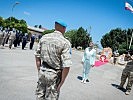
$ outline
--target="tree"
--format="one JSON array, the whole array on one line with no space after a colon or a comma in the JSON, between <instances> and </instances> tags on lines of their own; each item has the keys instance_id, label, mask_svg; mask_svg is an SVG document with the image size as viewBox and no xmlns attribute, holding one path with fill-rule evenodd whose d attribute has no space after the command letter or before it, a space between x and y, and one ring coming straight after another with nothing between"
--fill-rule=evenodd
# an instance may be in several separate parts
<instances>
[{"instance_id":1,"label":"tree","mask_svg":"<svg viewBox=\"0 0 133 100\"><path fill-rule=\"evenodd\" d=\"M39 26L37 25L33 26L37 28Z\"/></svg>"},{"instance_id":2,"label":"tree","mask_svg":"<svg viewBox=\"0 0 133 100\"><path fill-rule=\"evenodd\" d=\"M101 40L101 44L103 48L108 47L112 48L113 51L117 50L120 51L121 54L125 52L128 48L129 42L128 40L130 40L131 34L133 29L123 30L119 28L115 28L117 29L113 29L108 33L107 33L103 36Z\"/></svg>"},{"instance_id":3,"label":"tree","mask_svg":"<svg viewBox=\"0 0 133 100\"><path fill-rule=\"evenodd\" d=\"M4 26L4 20L0 15L0 26Z\"/></svg>"},{"instance_id":4,"label":"tree","mask_svg":"<svg viewBox=\"0 0 133 100\"><path fill-rule=\"evenodd\" d=\"M22 19L23 20L19 20L14 17L10 17L6 19L5 19L3 23L4 23L3 26L4 27L14 28L23 32L23 33L27 33L27 25L26 21Z\"/></svg>"},{"instance_id":5,"label":"tree","mask_svg":"<svg viewBox=\"0 0 133 100\"><path fill-rule=\"evenodd\" d=\"M72 47L75 47L75 41L76 41L75 37L74 37L77 32L77 30L71 30L67 31L64 35L67 39L68 38L72 45Z\"/></svg>"},{"instance_id":6,"label":"tree","mask_svg":"<svg viewBox=\"0 0 133 100\"><path fill-rule=\"evenodd\" d=\"M42 28L42 25L34 25L34 27L38 28Z\"/></svg>"},{"instance_id":7,"label":"tree","mask_svg":"<svg viewBox=\"0 0 133 100\"><path fill-rule=\"evenodd\" d=\"M42 33L43 35L51 33L55 31L54 29L50 30L46 30Z\"/></svg>"},{"instance_id":8,"label":"tree","mask_svg":"<svg viewBox=\"0 0 133 100\"><path fill-rule=\"evenodd\" d=\"M42 25L39 25L39 28L42 28Z\"/></svg>"},{"instance_id":9,"label":"tree","mask_svg":"<svg viewBox=\"0 0 133 100\"><path fill-rule=\"evenodd\" d=\"M86 29L85 31L81 26L78 30L72 30L68 31L65 33L65 37L68 37L71 43L72 43L72 47L78 48L76 47L81 46L84 50L88 45L88 44L91 40L91 39Z\"/></svg>"}]
</instances>

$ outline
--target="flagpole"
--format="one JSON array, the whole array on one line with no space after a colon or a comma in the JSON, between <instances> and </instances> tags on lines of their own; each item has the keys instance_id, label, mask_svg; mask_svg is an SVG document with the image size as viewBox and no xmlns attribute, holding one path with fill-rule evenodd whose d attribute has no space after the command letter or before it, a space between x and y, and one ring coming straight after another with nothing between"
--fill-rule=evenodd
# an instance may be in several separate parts
<instances>
[{"instance_id":1,"label":"flagpole","mask_svg":"<svg viewBox=\"0 0 133 100\"><path fill-rule=\"evenodd\" d=\"M132 43L133 35L133 31L132 34L130 42L129 49L130 49Z\"/></svg>"},{"instance_id":2,"label":"flagpole","mask_svg":"<svg viewBox=\"0 0 133 100\"><path fill-rule=\"evenodd\" d=\"M126 47L128 50L128 39L127 30L126 33Z\"/></svg>"}]
</instances>

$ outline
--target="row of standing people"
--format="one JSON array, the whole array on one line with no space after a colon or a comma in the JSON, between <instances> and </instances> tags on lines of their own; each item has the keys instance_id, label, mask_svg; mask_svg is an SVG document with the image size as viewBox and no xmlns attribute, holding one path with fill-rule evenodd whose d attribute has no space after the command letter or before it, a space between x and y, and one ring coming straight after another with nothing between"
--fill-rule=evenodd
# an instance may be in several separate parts
<instances>
[{"instance_id":1,"label":"row of standing people","mask_svg":"<svg viewBox=\"0 0 133 100\"><path fill-rule=\"evenodd\" d=\"M12 29L5 29L7 28L3 29L1 26L0 29L0 46L4 47L6 43L7 45L9 42L9 47L11 50L13 43L14 45L14 47L20 46L21 41L22 43L22 51L24 49L27 43L29 37L27 33L25 34L22 33L22 31L15 30L14 28ZM30 47L28 48L32 49L34 44L35 38L35 36L33 35L31 35L30 40Z\"/></svg>"}]
</instances>

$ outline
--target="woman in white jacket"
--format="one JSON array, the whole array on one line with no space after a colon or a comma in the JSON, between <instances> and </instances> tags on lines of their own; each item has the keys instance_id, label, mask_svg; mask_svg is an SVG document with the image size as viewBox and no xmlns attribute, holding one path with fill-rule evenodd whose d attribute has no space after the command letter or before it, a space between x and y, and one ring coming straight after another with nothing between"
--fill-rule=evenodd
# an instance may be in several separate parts
<instances>
[{"instance_id":1,"label":"woman in white jacket","mask_svg":"<svg viewBox=\"0 0 133 100\"><path fill-rule=\"evenodd\" d=\"M93 42L90 42L89 45L90 46L86 48L82 59L83 65L83 70L82 77L82 81L80 82L86 83L86 82L88 79L88 75L91 67L93 67L95 63L96 55L96 49L95 51Z\"/></svg>"}]
</instances>

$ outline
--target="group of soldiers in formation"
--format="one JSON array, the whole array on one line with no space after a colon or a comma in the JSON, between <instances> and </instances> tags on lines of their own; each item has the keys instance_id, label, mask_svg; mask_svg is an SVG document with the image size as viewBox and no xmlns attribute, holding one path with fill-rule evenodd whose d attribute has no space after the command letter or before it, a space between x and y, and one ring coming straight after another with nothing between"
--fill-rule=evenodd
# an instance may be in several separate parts
<instances>
[{"instance_id":1,"label":"group of soldiers in formation","mask_svg":"<svg viewBox=\"0 0 133 100\"><path fill-rule=\"evenodd\" d=\"M14 47L20 46L21 41L22 43L22 50L24 50L24 47L25 49L27 42L28 44L28 40L30 40L30 45L29 49L32 49L34 44L35 38L34 34L33 36L32 34L29 38L29 36L26 32L25 34L23 33L22 32L22 31L17 30L14 28L6 28L0 27L0 46L1 48L5 46L5 44L9 44L9 48L10 50L13 46L14 44Z\"/></svg>"}]
</instances>

